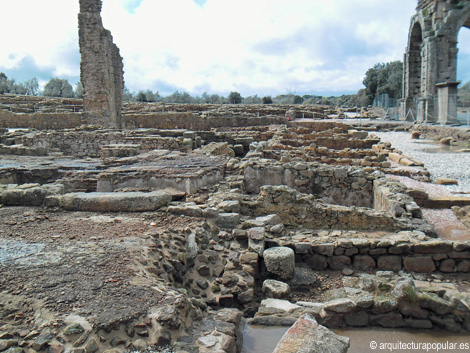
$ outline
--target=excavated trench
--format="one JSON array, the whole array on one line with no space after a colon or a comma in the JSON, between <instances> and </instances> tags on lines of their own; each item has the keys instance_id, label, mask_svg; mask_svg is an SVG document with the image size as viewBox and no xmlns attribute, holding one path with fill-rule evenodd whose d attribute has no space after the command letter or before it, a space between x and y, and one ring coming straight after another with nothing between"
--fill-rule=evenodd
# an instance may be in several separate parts
<instances>
[{"instance_id":1,"label":"excavated trench","mask_svg":"<svg viewBox=\"0 0 470 353\"><path fill-rule=\"evenodd\" d=\"M440 271L465 276L468 265L466 243L450 243L430 239L415 202L401 184L384 178L380 171L366 171L357 166L334 166L296 159L262 158L274 152L258 152L255 147L246 155L248 162L243 169L225 154L219 156L163 152L134 155L129 147L130 156L113 155L105 161L92 158L78 162L68 158L32 157L15 157L6 163L2 177L5 184L35 183L45 185L55 181L63 182L67 192L80 191L89 193L97 190L114 191L123 195L136 189L147 190L169 186L187 193L185 203L179 196L155 214L156 221L146 221L155 216L148 214L128 222L127 217L113 216L100 224L99 231L104 234L115 228L114 239L103 243L93 226L85 225L97 237L87 249L96 248L102 242L109 254L119 262L110 267L114 274L91 284L88 293L104 287L112 302L112 291L118 288L114 283L125 284L126 296L151 294L151 288L132 288L118 274L121 269L119 250L111 242L128 235L126 226L132 225L129 236L143 237L135 243L122 239L123 250L136 252L130 259L133 269L145 277L164 293L164 282L180 295L187 294L192 301L183 308L194 323L205 309L238 308L255 323L274 322L292 325L295 315L279 312L260 303L266 296L262 286L267 279L279 279L278 275L269 272L262 257L263 250L275 247L291 248L295 254L295 277L288 281L292 292L283 298L295 303L309 301L316 304L331 301L324 293L346 287L353 293L363 290L365 279L361 275L386 271L389 283L397 281L399 271L419 273L413 280L427 281ZM13 232L0 243L0 265L53 266L67 264L67 258L52 246L57 238L47 231L46 241L33 241L33 229L25 242L21 233L23 221L15 221L19 238ZM246 352L266 344L252 339L261 337L272 342L276 340L273 329L245 327ZM368 326L381 326L388 317L376 312L366 312ZM37 224L47 230L48 219L31 217L31 211L25 210L25 225ZM86 299L55 291L63 308L78 298L85 307ZM65 227L60 233L71 241L90 235L87 231L71 233ZM88 257L73 245L69 254L72 259L82 263ZM178 327L169 312L159 312L158 321ZM342 314L326 318L327 325L344 324ZM90 255L90 265L99 266L106 261L100 252L95 261ZM369 328L363 334L372 339L382 331ZM109 145L108 153L122 153L121 145ZM167 219L188 224L183 227L166 226ZM436 316L431 323L437 327L446 327L441 317ZM63 269L69 282L74 275L66 265ZM84 277L95 270L89 268L77 274ZM200 179L193 186L184 180L192 178ZM143 313L146 304L140 300L137 307ZM132 308L130 302L117 300L122 306ZM459 336L453 335L443 339L460 340ZM354 331L351 337L358 337L362 331ZM401 326L416 324L405 320ZM172 302L167 308L178 311ZM41 165L36 169L32 168L38 160ZM383 282L375 284L380 288L385 287ZM396 308L391 311L396 318ZM354 349L365 349L364 345Z\"/></svg>"}]
</instances>

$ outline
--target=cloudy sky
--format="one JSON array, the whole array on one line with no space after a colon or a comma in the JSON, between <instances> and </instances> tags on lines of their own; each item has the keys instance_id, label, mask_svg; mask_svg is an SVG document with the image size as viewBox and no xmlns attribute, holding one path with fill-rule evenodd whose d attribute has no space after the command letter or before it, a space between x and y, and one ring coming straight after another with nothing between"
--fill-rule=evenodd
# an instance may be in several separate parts
<instances>
[{"instance_id":1,"label":"cloudy sky","mask_svg":"<svg viewBox=\"0 0 470 353\"><path fill-rule=\"evenodd\" d=\"M238 91L244 96L257 94L261 96L288 93L329 95L355 92L362 87L363 74L376 63L403 60L411 16L415 13L416 0L141 0L103 0L102 14L104 26L111 31L124 59L125 83L131 91L150 89L166 96L177 90L199 95L205 92L226 95L231 91ZM67 78L74 85L79 79L79 65L80 61L77 24L78 0L4 0L0 30L0 70L19 83L36 76L43 84L53 77ZM470 47L467 53L461 50L461 56L470 56Z\"/></svg>"}]
</instances>

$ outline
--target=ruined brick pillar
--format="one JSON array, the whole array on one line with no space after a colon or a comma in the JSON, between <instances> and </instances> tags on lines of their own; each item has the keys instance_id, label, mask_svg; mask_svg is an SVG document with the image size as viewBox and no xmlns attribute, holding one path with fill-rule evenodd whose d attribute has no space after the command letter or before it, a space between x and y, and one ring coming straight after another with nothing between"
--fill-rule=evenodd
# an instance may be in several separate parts
<instances>
[{"instance_id":1,"label":"ruined brick pillar","mask_svg":"<svg viewBox=\"0 0 470 353\"><path fill-rule=\"evenodd\" d=\"M122 98L124 85L123 74L123 65L118 46L114 45L111 33L103 27L101 16L102 0L79 0L80 4L79 23L79 42L81 57L81 82L83 86L83 116L88 124L101 126L107 128L124 129L122 114Z\"/></svg>"}]
</instances>

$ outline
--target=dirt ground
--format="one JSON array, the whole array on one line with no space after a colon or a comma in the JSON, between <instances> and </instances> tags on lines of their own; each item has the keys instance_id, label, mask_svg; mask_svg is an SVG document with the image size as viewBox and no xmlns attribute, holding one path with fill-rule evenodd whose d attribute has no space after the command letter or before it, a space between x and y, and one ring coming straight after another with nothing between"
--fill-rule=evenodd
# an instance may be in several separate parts
<instances>
[{"instance_id":1,"label":"dirt ground","mask_svg":"<svg viewBox=\"0 0 470 353\"><path fill-rule=\"evenodd\" d=\"M161 227L183 228L194 221L186 217L173 217L162 213L116 214L95 214L79 212L48 211L40 208L22 207L2 207L0 211L0 304L1 308L0 327L12 325L24 329L40 320L46 323L50 320L60 321L68 315L73 314L93 318L93 324L106 326L121 321L125 321L145 315L149 307L159 304L165 298L164 291L160 292L151 287L165 285L157 276L153 276L146 269L149 259L149 253L154 245L153 238L159 234ZM42 317L31 315L34 310L42 307Z\"/></svg>"}]
</instances>

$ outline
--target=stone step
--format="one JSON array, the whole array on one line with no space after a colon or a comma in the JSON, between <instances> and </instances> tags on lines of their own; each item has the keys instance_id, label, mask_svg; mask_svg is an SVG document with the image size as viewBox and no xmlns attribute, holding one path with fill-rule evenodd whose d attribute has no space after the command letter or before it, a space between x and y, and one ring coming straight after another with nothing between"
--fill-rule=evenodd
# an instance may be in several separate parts
<instances>
[{"instance_id":1,"label":"stone step","mask_svg":"<svg viewBox=\"0 0 470 353\"><path fill-rule=\"evenodd\" d=\"M465 206L470 205L470 198L465 197L449 196L428 196L428 198L424 200L419 199L415 199L416 203L421 207L435 209L451 208L453 206Z\"/></svg>"}]
</instances>

